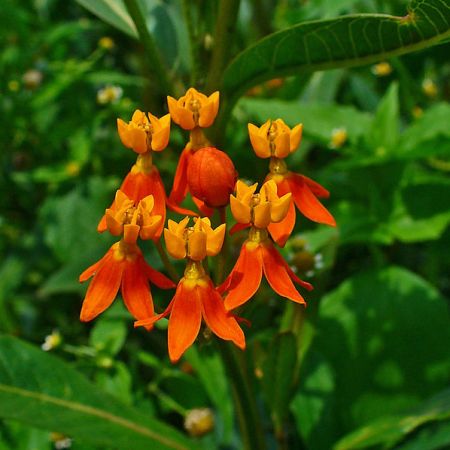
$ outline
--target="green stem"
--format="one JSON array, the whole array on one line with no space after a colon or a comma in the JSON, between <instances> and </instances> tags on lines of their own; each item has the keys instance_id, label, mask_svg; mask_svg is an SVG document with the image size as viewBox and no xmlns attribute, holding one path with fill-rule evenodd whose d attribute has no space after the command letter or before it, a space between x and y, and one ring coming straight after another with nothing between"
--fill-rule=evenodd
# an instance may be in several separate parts
<instances>
[{"instance_id":1,"label":"green stem","mask_svg":"<svg viewBox=\"0 0 450 450\"><path fill-rule=\"evenodd\" d=\"M155 81L159 87L160 92L162 92L166 95L174 95L174 89L171 81L167 75L168 71L161 57L153 38L148 29L146 23L145 18L139 5L137 0L124 0L127 9L136 27L140 41L145 49L145 52L149 60Z\"/></svg>"},{"instance_id":2,"label":"green stem","mask_svg":"<svg viewBox=\"0 0 450 450\"><path fill-rule=\"evenodd\" d=\"M238 420L241 432L243 446L243 450L265 450L266 447L261 419L258 413L256 401L247 369L242 363L244 359L237 354L237 350L230 343L219 340L218 344L222 359L229 376Z\"/></svg>"},{"instance_id":3,"label":"green stem","mask_svg":"<svg viewBox=\"0 0 450 450\"><path fill-rule=\"evenodd\" d=\"M214 46L205 89L208 94L220 88L223 72L229 60L230 52L232 46L230 45L233 41L239 8L240 0L220 0L214 35Z\"/></svg>"},{"instance_id":4,"label":"green stem","mask_svg":"<svg viewBox=\"0 0 450 450\"><path fill-rule=\"evenodd\" d=\"M195 87L198 80L199 68L199 62L198 41L193 21L192 14L193 3L192 0L182 0L182 6L183 14L187 29L189 38L190 50L191 67L190 84Z\"/></svg>"},{"instance_id":5,"label":"green stem","mask_svg":"<svg viewBox=\"0 0 450 450\"><path fill-rule=\"evenodd\" d=\"M166 252L161 243L161 240L158 240L155 244L157 250L162 261L164 266L169 274L170 278L176 283L178 282L180 278L172 263L170 261Z\"/></svg>"}]
</instances>

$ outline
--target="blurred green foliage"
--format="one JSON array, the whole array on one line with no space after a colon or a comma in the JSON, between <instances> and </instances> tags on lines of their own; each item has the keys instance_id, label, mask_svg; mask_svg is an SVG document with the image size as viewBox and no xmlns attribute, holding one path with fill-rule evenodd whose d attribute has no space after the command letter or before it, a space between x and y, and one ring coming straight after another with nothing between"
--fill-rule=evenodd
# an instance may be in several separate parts
<instances>
[{"instance_id":1,"label":"blurred green foliage","mask_svg":"<svg viewBox=\"0 0 450 450\"><path fill-rule=\"evenodd\" d=\"M283 255L295 266L302 251L313 257L307 272L316 289L309 295L306 311L277 297L266 287L241 313L253 323L246 331L248 346L244 360L260 410L269 449L445 449L450 445L450 322L449 317L450 275L450 118L449 43L445 43L420 52L389 59L386 74L376 65L302 73L254 87L238 101L227 124L223 148L232 158L241 177L260 182L268 171L266 161L257 160L248 142L246 123L261 124L269 118L282 118L290 125L304 123L304 138L300 150L289 158L290 169L311 176L332 191L326 205L337 219L337 230L311 224L301 217ZM78 317L85 286L78 283L78 275L111 245L112 237L96 233L96 224L135 157L121 145L116 132L116 117L128 119L136 108L161 114L166 106L154 102L151 72L123 2L113 1L66 3L56 0L3 0L0 19L3 50L0 55L1 170L0 249L0 411L0 449L51 449L65 438L48 431L69 433L73 449L116 448L149 448L147 426L189 448L241 448L230 387L213 339L205 332L177 367L167 359L165 323L151 333L133 329L132 320L119 301L93 324L79 324ZM195 0L186 14L186 1L143 1L149 26L170 73L179 73L179 82L188 85L195 75L200 87L206 82L206 68L217 3ZM404 17L407 1L359 0L320 1L248 0L241 2L232 54L270 33L296 26L301 21L333 18L340 14L381 12ZM191 442L182 435L183 419L190 409L212 407L216 426L210 434ZM185 135L173 129L169 148L158 156L158 165L168 190ZM86 403L103 411L92 420L91 410L57 408L52 399ZM144 248L147 260L157 269L163 268L153 247ZM54 356L37 349L47 336L61 336L49 343ZM155 291L157 305L166 305L171 293ZM236 64L228 72L228 86L238 82ZM102 422L103 412L113 413L115 420ZM144 426L136 433L127 426L130 422ZM443 7L450 8L448 0L439 0ZM193 30L185 23L189 14Z\"/></svg>"}]
</instances>

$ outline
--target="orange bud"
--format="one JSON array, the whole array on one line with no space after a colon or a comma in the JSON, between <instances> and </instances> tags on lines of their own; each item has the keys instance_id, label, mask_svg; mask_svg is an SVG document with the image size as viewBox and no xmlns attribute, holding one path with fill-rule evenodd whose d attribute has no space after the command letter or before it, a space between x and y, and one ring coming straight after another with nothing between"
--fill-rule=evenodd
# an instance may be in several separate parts
<instances>
[{"instance_id":1,"label":"orange bud","mask_svg":"<svg viewBox=\"0 0 450 450\"><path fill-rule=\"evenodd\" d=\"M233 192L237 176L237 173L232 161L224 152L212 147L205 147L194 152L189 161L187 176L187 180L190 192L194 196L205 202L208 207L221 207L229 204L230 194Z\"/></svg>"}]
</instances>

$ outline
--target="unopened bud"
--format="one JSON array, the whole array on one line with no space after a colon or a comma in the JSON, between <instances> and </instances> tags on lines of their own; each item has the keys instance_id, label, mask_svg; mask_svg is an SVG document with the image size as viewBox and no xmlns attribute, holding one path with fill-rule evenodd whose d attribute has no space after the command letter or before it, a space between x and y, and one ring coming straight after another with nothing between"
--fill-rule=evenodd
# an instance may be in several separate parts
<instances>
[{"instance_id":1,"label":"unopened bud","mask_svg":"<svg viewBox=\"0 0 450 450\"><path fill-rule=\"evenodd\" d=\"M206 147L195 151L189 162L187 177L188 186L191 194L203 201L210 207L222 207L229 203L230 194L233 192L237 176L236 170L230 158L223 152L213 147Z\"/></svg>"}]
</instances>

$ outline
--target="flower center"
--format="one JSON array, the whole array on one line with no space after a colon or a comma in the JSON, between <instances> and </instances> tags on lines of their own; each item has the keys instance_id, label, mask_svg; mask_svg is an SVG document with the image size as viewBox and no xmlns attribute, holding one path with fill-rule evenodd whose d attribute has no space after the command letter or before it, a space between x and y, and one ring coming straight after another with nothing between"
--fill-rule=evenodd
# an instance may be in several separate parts
<instances>
[{"instance_id":1,"label":"flower center","mask_svg":"<svg viewBox=\"0 0 450 450\"><path fill-rule=\"evenodd\" d=\"M269 169L271 174L276 175L283 175L287 173L288 171L287 166L284 160L279 158L273 157L272 156L269 165Z\"/></svg>"},{"instance_id":2,"label":"flower center","mask_svg":"<svg viewBox=\"0 0 450 450\"><path fill-rule=\"evenodd\" d=\"M268 234L267 229L262 229L252 226L250 229L248 237L248 241L255 243L260 243L265 241L268 240Z\"/></svg>"}]
</instances>

